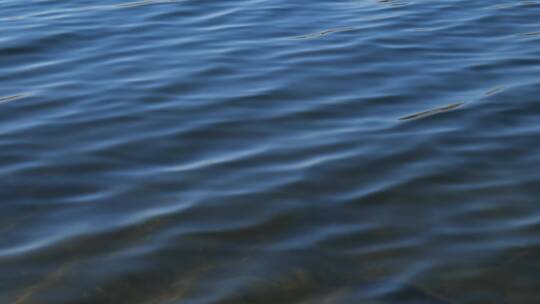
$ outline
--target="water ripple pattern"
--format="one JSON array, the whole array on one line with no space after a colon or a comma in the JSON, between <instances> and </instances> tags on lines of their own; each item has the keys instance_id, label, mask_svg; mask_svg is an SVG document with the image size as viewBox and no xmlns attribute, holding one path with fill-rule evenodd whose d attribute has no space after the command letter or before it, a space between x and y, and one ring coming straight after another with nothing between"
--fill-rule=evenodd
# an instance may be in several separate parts
<instances>
[{"instance_id":1,"label":"water ripple pattern","mask_svg":"<svg viewBox=\"0 0 540 304\"><path fill-rule=\"evenodd\" d=\"M540 144L540 37L540 1L388 0L290 1L280 0L30 1L4 0L0 6L0 304L165 304L350 303L531 304L540 300Z\"/></svg>"}]
</instances>

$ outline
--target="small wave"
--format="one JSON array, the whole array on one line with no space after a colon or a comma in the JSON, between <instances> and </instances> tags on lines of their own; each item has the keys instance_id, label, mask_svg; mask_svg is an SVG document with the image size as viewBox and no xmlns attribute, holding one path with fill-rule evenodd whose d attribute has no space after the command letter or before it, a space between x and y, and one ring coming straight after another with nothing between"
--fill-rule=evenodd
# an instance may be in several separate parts
<instances>
[{"instance_id":1,"label":"small wave","mask_svg":"<svg viewBox=\"0 0 540 304\"><path fill-rule=\"evenodd\" d=\"M403 1L385 0L377 0L377 2L391 7L396 7L405 6L409 4L408 2Z\"/></svg>"},{"instance_id":2,"label":"small wave","mask_svg":"<svg viewBox=\"0 0 540 304\"><path fill-rule=\"evenodd\" d=\"M540 36L540 31L534 31L536 32L531 32L523 33L519 34L519 37L525 38L529 38L536 37Z\"/></svg>"},{"instance_id":3,"label":"small wave","mask_svg":"<svg viewBox=\"0 0 540 304\"><path fill-rule=\"evenodd\" d=\"M170 3L177 2L177 0L147 0L145 1L140 1L123 3L116 5L116 7L121 8L130 8L144 6L148 5L157 4Z\"/></svg>"},{"instance_id":4,"label":"small wave","mask_svg":"<svg viewBox=\"0 0 540 304\"><path fill-rule=\"evenodd\" d=\"M15 94L17 95L4 96L0 97L0 104L9 102L21 99L26 97L30 94Z\"/></svg>"},{"instance_id":5,"label":"small wave","mask_svg":"<svg viewBox=\"0 0 540 304\"><path fill-rule=\"evenodd\" d=\"M502 86L497 86L499 87L495 87L491 89L484 93L486 94L483 95L487 96L491 96L496 94L504 90L506 88Z\"/></svg>"},{"instance_id":6,"label":"small wave","mask_svg":"<svg viewBox=\"0 0 540 304\"><path fill-rule=\"evenodd\" d=\"M460 103L455 103L441 107L420 112L405 116L399 118L399 120L408 120L422 118L433 115L442 113L456 109L464 105L466 103L462 102L458 102Z\"/></svg>"},{"instance_id":7,"label":"small wave","mask_svg":"<svg viewBox=\"0 0 540 304\"><path fill-rule=\"evenodd\" d=\"M355 29L356 28L350 27L345 27L343 28L335 28L322 31L299 36L291 37L291 39L312 39L316 38L321 37L335 33L342 32L351 31Z\"/></svg>"}]
</instances>

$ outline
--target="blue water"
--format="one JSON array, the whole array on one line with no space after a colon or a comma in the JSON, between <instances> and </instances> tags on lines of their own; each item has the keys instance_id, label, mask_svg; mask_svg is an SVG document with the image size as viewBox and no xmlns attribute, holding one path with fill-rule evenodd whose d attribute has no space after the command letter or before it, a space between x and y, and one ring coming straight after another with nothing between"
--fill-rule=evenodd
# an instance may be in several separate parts
<instances>
[{"instance_id":1,"label":"blue water","mask_svg":"<svg viewBox=\"0 0 540 304\"><path fill-rule=\"evenodd\" d=\"M389 0L295 1L276 0L184 1L103 1L3 0L0 9L0 304L116 304L297 303L438 304L451 303L528 304L540 301L540 125L540 1Z\"/></svg>"}]
</instances>

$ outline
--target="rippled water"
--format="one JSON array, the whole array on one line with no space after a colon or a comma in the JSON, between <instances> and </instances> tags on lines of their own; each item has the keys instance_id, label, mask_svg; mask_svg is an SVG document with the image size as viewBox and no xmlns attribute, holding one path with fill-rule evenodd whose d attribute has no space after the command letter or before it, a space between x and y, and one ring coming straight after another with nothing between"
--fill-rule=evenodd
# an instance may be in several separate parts
<instances>
[{"instance_id":1,"label":"rippled water","mask_svg":"<svg viewBox=\"0 0 540 304\"><path fill-rule=\"evenodd\" d=\"M220 1L103 1L3 0L0 9L0 303L26 304L99 303L188 303L387 303L391 304L446 303L537 303L540 299L540 126L540 1L389 0L295 1L276 0Z\"/></svg>"}]
</instances>

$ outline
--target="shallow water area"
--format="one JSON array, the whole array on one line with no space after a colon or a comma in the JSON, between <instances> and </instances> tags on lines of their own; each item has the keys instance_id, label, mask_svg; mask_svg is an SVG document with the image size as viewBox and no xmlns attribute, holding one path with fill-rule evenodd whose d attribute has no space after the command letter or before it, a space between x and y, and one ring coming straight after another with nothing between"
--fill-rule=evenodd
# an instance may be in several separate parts
<instances>
[{"instance_id":1,"label":"shallow water area","mask_svg":"<svg viewBox=\"0 0 540 304\"><path fill-rule=\"evenodd\" d=\"M171 0L167 1L30 1L8 0L0 2L0 287L0 304L84 304L329 303L405 304L414 303L529 304L540 300L540 204L540 154L538 118L540 114L540 1L387 0L297 1L272 0L224 1Z\"/></svg>"}]
</instances>

